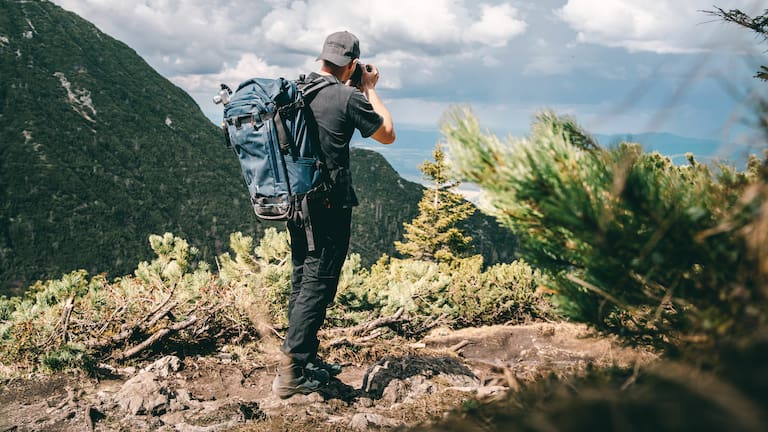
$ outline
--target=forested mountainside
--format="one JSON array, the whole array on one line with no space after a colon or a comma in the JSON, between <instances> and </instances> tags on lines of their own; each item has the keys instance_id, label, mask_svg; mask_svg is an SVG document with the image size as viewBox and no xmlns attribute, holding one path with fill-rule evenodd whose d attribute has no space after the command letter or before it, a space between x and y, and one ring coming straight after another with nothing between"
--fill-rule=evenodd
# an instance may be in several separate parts
<instances>
[{"instance_id":1,"label":"forested mountainside","mask_svg":"<svg viewBox=\"0 0 768 432\"><path fill-rule=\"evenodd\" d=\"M117 277L134 269L138 261L150 258L149 234L171 232L189 241L209 263L228 247L228 234L238 231L257 236L264 230L253 214L235 157L223 144L221 132L204 114L189 95L151 68L133 49L104 33L89 22L49 2L0 1L0 284L0 292L17 292L36 279L58 277L61 273L81 268ZM362 204L356 215L351 251L362 253L364 263L372 263L384 252L393 253L392 243L401 236L402 222L414 217L422 186L402 180L381 156L357 149L354 153L356 184ZM496 242L479 247L491 260L511 256L511 243ZM471 231L497 226L490 219L479 217Z\"/></svg>"}]
</instances>

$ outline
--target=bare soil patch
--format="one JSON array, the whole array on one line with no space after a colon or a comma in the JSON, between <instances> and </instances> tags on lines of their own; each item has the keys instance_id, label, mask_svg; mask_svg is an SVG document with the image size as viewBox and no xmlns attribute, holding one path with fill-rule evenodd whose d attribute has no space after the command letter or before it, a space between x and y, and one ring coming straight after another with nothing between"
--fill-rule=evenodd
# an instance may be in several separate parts
<instances>
[{"instance_id":1,"label":"bare soil patch","mask_svg":"<svg viewBox=\"0 0 768 432\"><path fill-rule=\"evenodd\" d=\"M169 356L137 367L117 369L99 379L70 374L10 379L0 383L0 431L113 431L117 430L210 431L274 431L293 430L332 431L393 429L439 418L456 406L470 400L496 397L516 388L520 381L531 381L548 374L565 375L577 373L588 367L629 366L654 361L654 354L622 347L613 339L592 335L584 326L567 323L537 323L529 325L473 328L455 331L438 329L411 347L409 355L387 355L372 363L348 363L340 376L323 392L281 400L270 394L276 364L269 355L240 357L226 354L180 358Z\"/></svg>"}]
</instances>

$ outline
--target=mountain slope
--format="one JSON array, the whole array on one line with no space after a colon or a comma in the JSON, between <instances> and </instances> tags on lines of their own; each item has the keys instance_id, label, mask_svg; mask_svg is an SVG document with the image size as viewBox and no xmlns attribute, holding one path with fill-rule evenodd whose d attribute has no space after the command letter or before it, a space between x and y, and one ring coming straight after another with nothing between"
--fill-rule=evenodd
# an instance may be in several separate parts
<instances>
[{"instance_id":1,"label":"mountain slope","mask_svg":"<svg viewBox=\"0 0 768 432\"><path fill-rule=\"evenodd\" d=\"M257 236L263 230L253 213L235 156L224 146L221 131L207 119L189 95L152 69L133 49L107 35L87 21L47 1L0 1L0 293L20 291L36 279L53 278L82 267L90 272L119 276L131 272L139 261L152 258L147 239L153 233L173 232L200 250L202 259L212 264L216 255L228 249L228 234L238 231ZM362 204L355 212L351 250L360 253L366 266L385 253L394 253L393 242L401 237L402 223L414 217L422 187L401 179L382 156L365 150L353 151L356 188ZM510 256L512 241L493 248L507 251L488 258Z\"/></svg>"},{"instance_id":2,"label":"mountain slope","mask_svg":"<svg viewBox=\"0 0 768 432\"><path fill-rule=\"evenodd\" d=\"M383 253L393 256L398 256L393 241L402 239L403 229L403 222L409 222L418 215L418 204L425 188L420 184L403 179L380 153L354 147L351 151L353 177L356 191L360 197L360 206L353 212L352 240L350 251L360 254L365 265L373 264ZM510 231L498 224L495 219L477 211L468 219L463 227L466 233L472 236L475 252L482 255L487 264L510 261L514 259L513 255L516 243ZM406 148L409 143L401 143Z\"/></svg>"},{"instance_id":3,"label":"mountain slope","mask_svg":"<svg viewBox=\"0 0 768 432\"><path fill-rule=\"evenodd\" d=\"M221 144L221 133L204 116L191 98L148 66L132 49L99 31L95 26L48 2L0 2L0 140L0 221L1 281L10 286L21 286L31 279L56 276L59 272L77 268L120 274L135 267L138 258L148 256L147 235L171 231L194 242L208 259L221 244L221 235L238 229L254 233L252 212L244 194L236 161Z\"/></svg>"}]
</instances>

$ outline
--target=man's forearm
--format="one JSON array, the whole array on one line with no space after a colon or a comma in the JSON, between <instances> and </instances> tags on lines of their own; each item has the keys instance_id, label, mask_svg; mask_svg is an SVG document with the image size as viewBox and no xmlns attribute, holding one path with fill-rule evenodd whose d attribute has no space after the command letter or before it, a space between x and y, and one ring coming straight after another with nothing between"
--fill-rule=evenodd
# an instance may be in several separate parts
<instances>
[{"instance_id":1,"label":"man's forearm","mask_svg":"<svg viewBox=\"0 0 768 432\"><path fill-rule=\"evenodd\" d=\"M365 94L368 100L371 104L375 112L379 114L383 119L382 125L372 137L377 140L385 144L389 144L395 141L395 134L393 122L390 112L379 98L375 89L371 88L370 89L366 89Z\"/></svg>"}]
</instances>

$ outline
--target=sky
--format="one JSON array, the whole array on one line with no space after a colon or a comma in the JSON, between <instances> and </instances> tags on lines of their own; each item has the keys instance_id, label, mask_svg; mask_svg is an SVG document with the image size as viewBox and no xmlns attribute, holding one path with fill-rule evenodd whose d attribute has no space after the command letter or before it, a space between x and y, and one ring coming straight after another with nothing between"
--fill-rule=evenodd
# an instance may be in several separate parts
<instances>
[{"instance_id":1,"label":"sky","mask_svg":"<svg viewBox=\"0 0 768 432\"><path fill-rule=\"evenodd\" d=\"M104 32L129 45L161 74L189 93L214 123L221 121L221 108L211 101L222 82L234 86L253 76L294 78L319 68L316 60L326 34L348 29L360 38L361 62L375 64L382 74L377 89L393 116L397 130L438 131L443 113L453 105L470 105L483 127L500 134L524 135L536 113L547 108L574 117L587 131L597 134L637 134L647 132L668 132L684 136L729 141L742 139L755 96L764 93L768 86L753 77L759 65L768 63L768 44L746 30L708 15L703 10L738 8L754 16L767 8L764 0L543 0L536 1L460 0L344 0L182 0L53 0L57 4L89 20Z\"/></svg>"}]
</instances>

